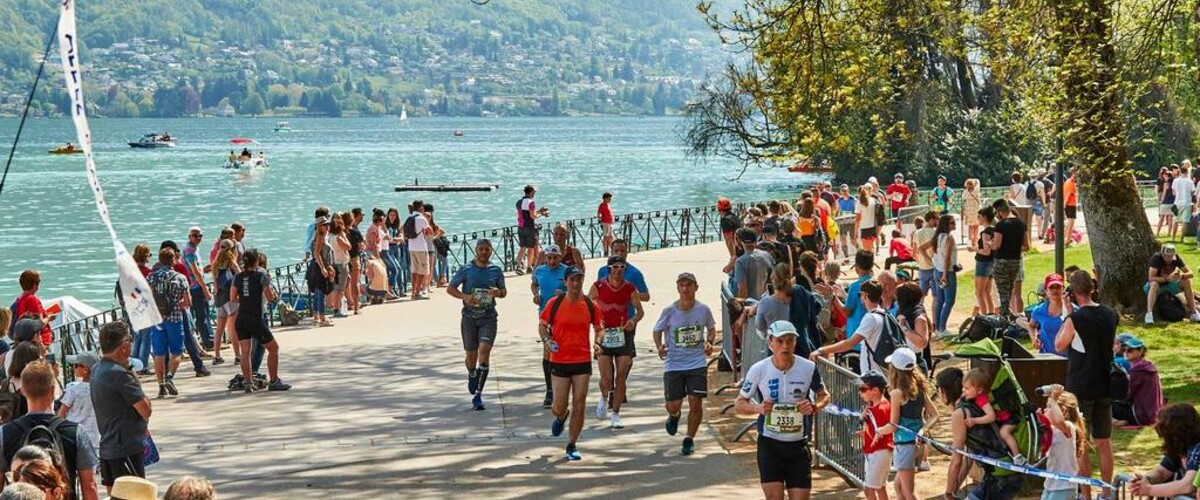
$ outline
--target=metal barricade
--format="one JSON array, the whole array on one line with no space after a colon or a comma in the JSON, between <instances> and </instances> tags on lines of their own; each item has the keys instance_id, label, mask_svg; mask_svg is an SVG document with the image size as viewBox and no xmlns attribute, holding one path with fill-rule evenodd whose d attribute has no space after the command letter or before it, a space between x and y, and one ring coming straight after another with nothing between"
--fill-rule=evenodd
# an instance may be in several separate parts
<instances>
[{"instance_id":1,"label":"metal barricade","mask_svg":"<svg viewBox=\"0 0 1200 500\"><path fill-rule=\"evenodd\" d=\"M734 334L732 326L733 320L730 313L728 304L733 295L729 287L728 281L723 281L719 290L719 299L717 303L720 308L721 324L721 352L718 359L722 359L730 368L734 375L734 380L732 385L728 385L717 389L716 395L731 387L735 387L740 380L735 355Z\"/></svg>"},{"instance_id":2,"label":"metal barricade","mask_svg":"<svg viewBox=\"0 0 1200 500\"><path fill-rule=\"evenodd\" d=\"M66 356L86 352L100 353L98 336L100 327L110 322L121 321L128 325L128 320L125 310L121 305L85 318L61 325L53 330L53 341L48 351L54 355L62 371L62 380L64 384L74 380L74 372L71 366L65 362Z\"/></svg>"},{"instance_id":3,"label":"metal barricade","mask_svg":"<svg viewBox=\"0 0 1200 500\"><path fill-rule=\"evenodd\" d=\"M272 326L276 325L279 320L278 303L286 303L303 316L311 315L312 296L309 292L305 276L309 262L303 261L296 263L267 269L267 273L271 281L271 285L279 300L268 305L267 314Z\"/></svg>"},{"instance_id":4,"label":"metal barricade","mask_svg":"<svg viewBox=\"0 0 1200 500\"><path fill-rule=\"evenodd\" d=\"M862 438L857 434L861 429L861 422L855 419L818 413L815 418L815 433L814 438L816 455L820 463L831 468L857 487L861 487L865 466L862 448ZM857 388L857 374L826 359L822 358L817 361L817 368L825 387L830 395L830 404L845 408L860 408L862 404Z\"/></svg>"}]
</instances>

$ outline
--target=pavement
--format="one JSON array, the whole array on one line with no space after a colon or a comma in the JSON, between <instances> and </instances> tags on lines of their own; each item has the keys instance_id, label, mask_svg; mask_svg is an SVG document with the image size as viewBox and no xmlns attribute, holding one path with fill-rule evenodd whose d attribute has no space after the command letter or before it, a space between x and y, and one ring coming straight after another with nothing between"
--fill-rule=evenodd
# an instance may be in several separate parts
<instances>
[{"instance_id":1,"label":"pavement","mask_svg":"<svg viewBox=\"0 0 1200 500\"><path fill-rule=\"evenodd\" d=\"M163 459L147 471L161 489L182 475L201 475L213 481L222 498L293 498L299 495L323 498L445 498L464 492L488 498L636 498L677 497L710 498L760 494L753 461L727 453L714 430L705 423L696 439L696 453L688 458L679 454L682 435L669 437L663 429L661 362L654 353L650 329L662 309L676 298L674 278L685 269L698 275L701 301L715 307L725 259L723 245L713 244L633 254L630 261L642 270L652 294L636 342L638 353L629 381L629 402L621 413L626 429L615 431L590 415L598 389L590 392L587 423L578 445L584 460L569 463L562 457L566 439L549 436L550 412L540 407L544 393L536 315L528 276L507 275L508 297L498 301L500 324L485 395L486 412L471 410L459 331L460 303L438 290L429 301L399 301L365 308L362 315L338 320L329 328L292 327L275 331L281 346L281 377L295 387L290 391L247 394L226 391L226 384L236 371L228 364L215 367L210 378L180 378L180 397L154 401L150 427ZM588 276L595 276L600 261L587 261Z\"/></svg>"}]
</instances>

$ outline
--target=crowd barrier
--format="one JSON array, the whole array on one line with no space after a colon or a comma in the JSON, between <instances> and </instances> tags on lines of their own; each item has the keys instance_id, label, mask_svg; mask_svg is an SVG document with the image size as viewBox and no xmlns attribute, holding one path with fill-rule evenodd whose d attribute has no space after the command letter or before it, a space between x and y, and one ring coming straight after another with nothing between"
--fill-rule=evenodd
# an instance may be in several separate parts
<instances>
[{"instance_id":1,"label":"crowd barrier","mask_svg":"<svg viewBox=\"0 0 1200 500\"><path fill-rule=\"evenodd\" d=\"M836 471L855 487L861 487L865 464L862 451L862 439L857 433L861 430L861 426L857 420L841 418L830 418L818 413L815 417L814 449L818 462ZM830 404L842 407L856 408L862 405L857 388L857 373L821 357L817 363L817 369L826 388L830 395Z\"/></svg>"},{"instance_id":2,"label":"crowd barrier","mask_svg":"<svg viewBox=\"0 0 1200 500\"><path fill-rule=\"evenodd\" d=\"M71 366L65 362L65 357L71 355L83 352L90 352L99 353L99 330L104 324L115 321L122 321L128 325L128 318L123 307L119 306L91 316L61 325L53 330L53 340L48 350L54 357L62 371L62 383L66 384L74 380L74 372Z\"/></svg>"}]
</instances>

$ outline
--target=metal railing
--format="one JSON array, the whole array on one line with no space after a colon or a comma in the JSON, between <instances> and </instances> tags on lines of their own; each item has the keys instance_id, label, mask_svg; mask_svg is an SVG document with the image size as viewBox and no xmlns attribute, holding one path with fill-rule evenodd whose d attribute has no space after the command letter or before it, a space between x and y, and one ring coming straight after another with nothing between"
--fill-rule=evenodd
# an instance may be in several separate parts
<instances>
[{"instance_id":1,"label":"metal railing","mask_svg":"<svg viewBox=\"0 0 1200 500\"><path fill-rule=\"evenodd\" d=\"M857 487L861 487L865 471L862 447L862 440L857 433L862 429L858 421L854 419L817 414L815 418L815 431L814 440L816 456L820 463L831 468ZM826 388L830 395L830 404L845 408L858 408L862 406L856 384L857 374L824 358L820 358L817 363L817 369Z\"/></svg>"},{"instance_id":2,"label":"metal railing","mask_svg":"<svg viewBox=\"0 0 1200 500\"><path fill-rule=\"evenodd\" d=\"M72 368L65 360L67 356L83 352L100 353L98 336L100 327L110 322L120 321L128 325L128 319L124 307L118 306L85 318L61 325L53 330L53 340L48 352L54 355L62 371L62 382L65 384L74 380L74 372Z\"/></svg>"}]
</instances>

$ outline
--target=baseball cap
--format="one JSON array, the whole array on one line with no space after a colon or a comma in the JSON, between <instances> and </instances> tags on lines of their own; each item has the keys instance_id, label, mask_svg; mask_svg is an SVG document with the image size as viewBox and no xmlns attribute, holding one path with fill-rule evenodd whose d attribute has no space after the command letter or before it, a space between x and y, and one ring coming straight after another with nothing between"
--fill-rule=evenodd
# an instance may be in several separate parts
<instances>
[{"instance_id":1,"label":"baseball cap","mask_svg":"<svg viewBox=\"0 0 1200 500\"><path fill-rule=\"evenodd\" d=\"M100 357L94 353L88 352L84 352L73 355L69 355L65 357L67 364L72 365L82 365L90 368L100 362Z\"/></svg>"},{"instance_id":2,"label":"baseball cap","mask_svg":"<svg viewBox=\"0 0 1200 500\"><path fill-rule=\"evenodd\" d=\"M1176 254L1176 249L1174 245L1169 243L1163 245L1161 249L1161 253L1168 255L1172 255Z\"/></svg>"},{"instance_id":3,"label":"baseball cap","mask_svg":"<svg viewBox=\"0 0 1200 500\"><path fill-rule=\"evenodd\" d=\"M872 370L860 376L858 381L861 386L873 387L882 390L886 390L887 384L886 378L880 372Z\"/></svg>"},{"instance_id":4,"label":"baseball cap","mask_svg":"<svg viewBox=\"0 0 1200 500\"><path fill-rule=\"evenodd\" d=\"M788 335L799 336L796 328L790 321L782 320L778 320L770 324L768 331L769 335L776 338L780 338Z\"/></svg>"},{"instance_id":5,"label":"baseball cap","mask_svg":"<svg viewBox=\"0 0 1200 500\"><path fill-rule=\"evenodd\" d=\"M543 248L543 253L548 256L552 255L556 255L561 256L561 250L557 245L551 244Z\"/></svg>"},{"instance_id":6,"label":"baseball cap","mask_svg":"<svg viewBox=\"0 0 1200 500\"><path fill-rule=\"evenodd\" d=\"M329 217L325 216L320 216L322 217L317 217L315 220L315 225L319 226L320 225L325 225L330 223L330 221Z\"/></svg>"},{"instance_id":7,"label":"baseball cap","mask_svg":"<svg viewBox=\"0 0 1200 500\"><path fill-rule=\"evenodd\" d=\"M897 173L894 175L894 179L904 180L904 176L903 173Z\"/></svg>"},{"instance_id":8,"label":"baseball cap","mask_svg":"<svg viewBox=\"0 0 1200 500\"><path fill-rule=\"evenodd\" d=\"M24 318L17 321L13 327L10 335L15 342L31 341L37 338L39 333L45 328L45 324L40 319L34 318Z\"/></svg>"},{"instance_id":9,"label":"baseball cap","mask_svg":"<svg viewBox=\"0 0 1200 500\"><path fill-rule=\"evenodd\" d=\"M903 371L912 371L917 365L916 353L907 347L897 348L891 355L885 357L885 362L897 369Z\"/></svg>"},{"instance_id":10,"label":"baseball cap","mask_svg":"<svg viewBox=\"0 0 1200 500\"><path fill-rule=\"evenodd\" d=\"M722 197L717 200L716 206L719 211L725 211L730 210L732 205L731 201L727 198Z\"/></svg>"},{"instance_id":11,"label":"baseball cap","mask_svg":"<svg viewBox=\"0 0 1200 500\"><path fill-rule=\"evenodd\" d=\"M697 280L693 273L687 272L681 272L677 277L676 283L680 282L678 281L688 280L695 284L699 284Z\"/></svg>"},{"instance_id":12,"label":"baseball cap","mask_svg":"<svg viewBox=\"0 0 1200 500\"><path fill-rule=\"evenodd\" d=\"M904 269L898 269L895 273L897 280L902 281L911 281L912 279L910 272Z\"/></svg>"},{"instance_id":13,"label":"baseball cap","mask_svg":"<svg viewBox=\"0 0 1200 500\"><path fill-rule=\"evenodd\" d=\"M607 261L607 265L610 266L617 264L626 265L627 263L625 258L618 255L614 255L609 257Z\"/></svg>"},{"instance_id":14,"label":"baseball cap","mask_svg":"<svg viewBox=\"0 0 1200 500\"><path fill-rule=\"evenodd\" d=\"M566 278L570 278L576 276L583 276L584 272L576 266L571 266L567 268L565 275Z\"/></svg>"},{"instance_id":15,"label":"baseball cap","mask_svg":"<svg viewBox=\"0 0 1200 500\"><path fill-rule=\"evenodd\" d=\"M189 230L189 235L203 235L203 233L202 229L198 226L192 226Z\"/></svg>"},{"instance_id":16,"label":"baseball cap","mask_svg":"<svg viewBox=\"0 0 1200 500\"><path fill-rule=\"evenodd\" d=\"M1131 349L1140 349L1144 350L1146 346L1144 342L1136 337L1130 336L1130 338L1126 340L1122 341L1122 344Z\"/></svg>"},{"instance_id":17,"label":"baseball cap","mask_svg":"<svg viewBox=\"0 0 1200 500\"><path fill-rule=\"evenodd\" d=\"M1137 338L1129 332L1124 332L1117 335L1115 339L1117 343L1124 345L1128 341Z\"/></svg>"},{"instance_id":18,"label":"baseball cap","mask_svg":"<svg viewBox=\"0 0 1200 500\"><path fill-rule=\"evenodd\" d=\"M160 250L166 248L170 248L179 254L179 247L175 241L171 240L164 240L160 245Z\"/></svg>"},{"instance_id":19,"label":"baseball cap","mask_svg":"<svg viewBox=\"0 0 1200 500\"><path fill-rule=\"evenodd\" d=\"M1065 286L1065 282L1062 276L1056 273L1052 273L1045 278L1044 283L1044 287L1047 289L1054 285L1061 286Z\"/></svg>"}]
</instances>

